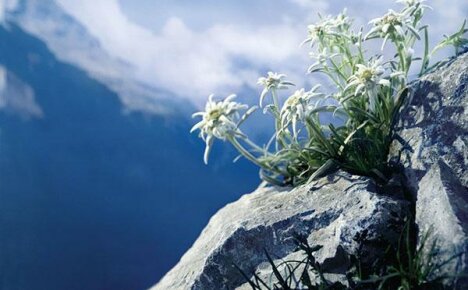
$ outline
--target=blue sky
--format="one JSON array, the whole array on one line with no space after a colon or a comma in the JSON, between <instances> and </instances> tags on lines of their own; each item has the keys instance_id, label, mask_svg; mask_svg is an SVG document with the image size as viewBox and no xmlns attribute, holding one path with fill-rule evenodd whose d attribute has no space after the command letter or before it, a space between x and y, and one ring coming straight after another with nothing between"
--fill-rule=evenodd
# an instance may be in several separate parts
<instances>
[{"instance_id":1,"label":"blue sky","mask_svg":"<svg viewBox=\"0 0 468 290\"><path fill-rule=\"evenodd\" d=\"M181 0L177 1L165 0L158 1L150 0L142 0L138 1L126 0L119 0L122 9L131 20L143 26L156 31L160 29L168 19L175 16L179 17L188 23L193 29L200 30L207 29L215 23L220 24L237 24L264 25L274 23L278 21L278 11L288 11L290 16L301 16L303 12L290 5L290 1L267 0L249 1L250 0L227 1L205 0L199 1Z\"/></svg>"}]
</instances>

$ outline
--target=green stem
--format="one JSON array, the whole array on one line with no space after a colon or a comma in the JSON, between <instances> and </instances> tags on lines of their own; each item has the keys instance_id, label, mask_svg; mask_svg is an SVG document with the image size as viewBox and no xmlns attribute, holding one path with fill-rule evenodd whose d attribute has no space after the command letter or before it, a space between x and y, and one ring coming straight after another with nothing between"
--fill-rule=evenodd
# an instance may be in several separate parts
<instances>
[{"instance_id":1,"label":"green stem","mask_svg":"<svg viewBox=\"0 0 468 290\"><path fill-rule=\"evenodd\" d=\"M282 126L281 125L280 109L279 104L278 97L275 89L273 89L272 92L273 101L275 109L274 115L275 121L275 132L280 132ZM278 144L283 148L287 147L286 146L286 144L284 140L283 139L282 134L276 134L277 136L277 144Z\"/></svg>"},{"instance_id":2,"label":"green stem","mask_svg":"<svg viewBox=\"0 0 468 290\"><path fill-rule=\"evenodd\" d=\"M280 175L284 176L288 176L288 173L282 170L276 166L271 166L265 163L260 161L240 144L238 140L234 137L228 137L228 139L227 139L244 157L261 168L262 168Z\"/></svg>"},{"instance_id":3,"label":"green stem","mask_svg":"<svg viewBox=\"0 0 468 290\"><path fill-rule=\"evenodd\" d=\"M351 69L351 74L354 73L353 69L355 66L354 59L352 54L350 50L348 45L344 44L343 49L344 47L343 51L344 51ZM364 57L361 48L361 39L359 42L358 48L360 60L362 62L364 62Z\"/></svg>"},{"instance_id":4,"label":"green stem","mask_svg":"<svg viewBox=\"0 0 468 290\"><path fill-rule=\"evenodd\" d=\"M262 168L270 169L269 168L266 164L265 164L257 160L254 155L253 155L240 144L235 137L228 137L228 140L244 157L258 166Z\"/></svg>"},{"instance_id":5,"label":"green stem","mask_svg":"<svg viewBox=\"0 0 468 290\"><path fill-rule=\"evenodd\" d=\"M358 50L361 63L362 62L364 62L364 54L362 50L362 38L360 37L359 45L358 46Z\"/></svg>"},{"instance_id":6,"label":"green stem","mask_svg":"<svg viewBox=\"0 0 468 290\"><path fill-rule=\"evenodd\" d=\"M272 89L272 92L271 90L274 105L277 110L278 113L279 111L279 106L278 97L276 91L276 89Z\"/></svg>"},{"instance_id":7,"label":"green stem","mask_svg":"<svg viewBox=\"0 0 468 290\"><path fill-rule=\"evenodd\" d=\"M252 147L256 150L260 152L264 152L270 153L266 151L262 148L250 140L250 139L246 138L248 139L243 139L248 145Z\"/></svg>"},{"instance_id":8,"label":"green stem","mask_svg":"<svg viewBox=\"0 0 468 290\"><path fill-rule=\"evenodd\" d=\"M333 75L334 75L333 72L328 69L328 67L323 67L325 68L325 72L327 75L332 81L336 86L342 90L344 90L344 88L342 84L336 79L335 79Z\"/></svg>"},{"instance_id":9,"label":"green stem","mask_svg":"<svg viewBox=\"0 0 468 290\"><path fill-rule=\"evenodd\" d=\"M331 58L330 61L333 66L335 70L338 74L342 78L345 83L348 79L341 71L334 61Z\"/></svg>"},{"instance_id":10,"label":"green stem","mask_svg":"<svg viewBox=\"0 0 468 290\"><path fill-rule=\"evenodd\" d=\"M397 51L400 61L400 65L401 71L405 72L405 77L407 77L407 73L408 73L405 63L405 58L404 51L402 51L401 46L396 43L395 43L397 47Z\"/></svg>"},{"instance_id":11,"label":"green stem","mask_svg":"<svg viewBox=\"0 0 468 290\"><path fill-rule=\"evenodd\" d=\"M430 58L429 52L429 48L428 31L427 26L424 30L424 39L425 37L424 44L424 55L422 63L421 68L419 75L421 77L424 73L429 63L429 56Z\"/></svg>"}]
</instances>

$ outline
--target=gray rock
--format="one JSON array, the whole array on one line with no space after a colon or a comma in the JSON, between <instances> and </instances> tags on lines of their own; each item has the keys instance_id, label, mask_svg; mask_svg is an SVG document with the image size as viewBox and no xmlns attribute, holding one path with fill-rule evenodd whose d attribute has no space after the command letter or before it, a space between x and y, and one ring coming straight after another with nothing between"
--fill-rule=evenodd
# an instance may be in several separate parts
<instances>
[{"instance_id":1,"label":"gray rock","mask_svg":"<svg viewBox=\"0 0 468 290\"><path fill-rule=\"evenodd\" d=\"M331 273L344 274L347 267L349 254L356 255L360 253L365 258L361 263L370 264L383 253L388 244L395 244L399 236L409 209L408 202L391 198L401 194L397 185L386 195L369 178L353 176L343 172L339 172L310 184L292 189L269 187L262 187L251 193L245 195L235 202L227 205L212 217L208 224L194 244L175 267L152 289L204 289L235 289L246 282L238 270L234 267L234 263L247 273L264 269L267 261L263 251L264 247L273 257L280 259L294 255L295 246L293 234L305 235L311 244L324 246L317 254L317 259Z\"/></svg>"},{"instance_id":2,"label":"gray rock","mask_svg":"<svg viewBox=\"0 0 468 290\"><path fill-rule=\"evenodd\" d=\"M401 115L399 135L408 143L404 146L395 142L391 151L393 158L400 156L408 186L413 193L416 200L416 222L422 235L431 229L430 242L437 240L443 254L439 256L439 261L445 260L457 253L465 253L460 259L454 260L445 268L445 272L452 274L467 270L468 260L467 252L468 248L468 195L467 186L468 176L466 172L468 156L468 120L466 111L468 103L468 52L423 78L414 84L414 94L406 110Z\"/></svg>"},{"instance_id":3,"label":"gray rock","mask_svg":"<svg viewBox=\"0 0 468 290\"><path fill-rule=\"evenodd\" d=\"M415 208L402 198L402 187L396 182L384 188L377 187L369 178L353 176L341 171L313 183L295 188L262 187L220 210L210 221L190 250L185 254L177 265L151 289L159 289L246 289L245 280L233 264L237 265L247 273L255 272L265 278L271 273L263 249L278 260L299 258L300 253L295 251L294 234L306 236L310 244L324 246L315 256L327 272L336 274L336 279L341 281L349 262L349 255L359 256L364 267L382 256L388 245L396 246L406 215ZM436 240L444 251L438 258L442 262L457 253L465 253L460 258L446 265L445 272L451 274L467 270L468 228L468 204L466 167L468 158L467 145L467 74L468 53L430 74L414 84L415 92L407 110L402 113L399 134L407 143L403 146L396 141L391 148L391 157L401 162L407 188L414 194L415 201L416 221L421 234L432 228L431 241ZM459 289L468 284L460 280Z\"/></svg>"}]
</instances>

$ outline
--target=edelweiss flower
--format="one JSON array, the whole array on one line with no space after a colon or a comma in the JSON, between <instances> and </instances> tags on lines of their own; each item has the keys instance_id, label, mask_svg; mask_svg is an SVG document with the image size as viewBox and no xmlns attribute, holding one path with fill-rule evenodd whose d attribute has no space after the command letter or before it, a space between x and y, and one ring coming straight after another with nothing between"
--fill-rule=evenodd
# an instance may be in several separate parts
<instances>
[{"instance_id":1,"label":"edelweiss flower","mask_svg":"<svg viewBox=\"0 0 468 290\"><path fill-rule=\"evenodd\" d=\"M389 85L388 80L381 78L385 70L381 64L381 58L377 59L377 60L369 62L367 65L359 64L356 65L357 69L356 73L349 78L347 88L356 86L355 95L356 95L363 91L374 87L378 85Z\"/></svg>"},{"instance_id":2,"label":"edelweiss flower","mask_svg":"<svg viewBox=\"0 0 468 290\"><path fill-rule=\"evenodd\" d=\"M390 86L389 80L383 78L382 75L384 74L385 70L383 66L381 66L381 57L375 60L370 62L366 65L356 64L357 70L354 75L351 76L348 81L348 85L346 86L345 91L349 89L354 88L354 95L367 94L369 98L369 107L372 112L375 108L375 99L377 95L379 85L386 86Z\"/></svg>"},{"instance_id":3,"label":"edelweiss flower","mask_svg":"<svg viewBox=\"0 0 468 290\"><path fill-rule=\"evenodd\" d=\"M327 36L331 36L344 35L348 30L351 25L351 21L346 15L346 10L335 17L331 17L329 16L323 19L319 22L317 24L313 24L308 26L308 37L301 45L305 44L310 42L311 48L319 38L321 39Z\"/></svg>"},{"instance_id":4,"label":"edelweiss flower","mask_svg":"<svg viewBox=\"0 0 468 290\"><path fill-rule=\"evenodd\" d=\"M335 18L333 18L330 20L333 26L332 26L336 33L337 32L346 32L350 27L352 23L352 22L346 14L346 8L342 13L338 14Z\"/></svg>"},{"instance_id":5,"label":"edelweiss flower","mask_svg":"<svg viewBox=\"0 0 468 290\"><path fill-rule=\"evenodd\" d=\"M410 16L412 18L411 23L413 23L413 28L415 28L416 24L420 21L423 15L426 8L428 9L432 9L432 7L423 4L426 0L400 0L396 1L399 3L403 3L405 6L403 12Z\"/></svg>"},{"instance_id":6,"label":"edelweiss flower","mask_svg":"<svg viewBox=\"0 0 468 290\"><path fill-rule=\"evenodd\" d=\"M405 28L409 30L419 39L419 35L415 28L412 24L412 20L410 16L411 12L410 10L405 10L400 13L390 10L383 17L374 19L368 23L375 25L374 26L365 37L366 39L377 36L380 37L384 37L384 41L382 46L382 50L388 38L393 39L404 38L406 34Z\"/></svg>"},{"instance_id":7,"label":"edelweiss flower","mask_svg":"<svg viewBox=\"0 0 468 290\"><path fill-rule=\"evenodd\" d=\"M374 24L375 26L373 30L372 29L370 33L374 32L372 31L380 32L385 35L391 32L395 32L400 35L404 35L403 27L409 20L406 14L398 13L390 9L383 17L374 19L369 22L370 24Z\"/></svg>"},{"instance_id":8,"label":"edelweiss flower","mask_svg":"<svg viewBox=\"0 0 468 290\"><path fill-rule=\"evenodd\" d=\"M237 123L240 118L239 110L248 109L247 105L242 104L232 101L237 96L231 95L222 101L217 102L213 100L214 95L210 95L205 107L205 112L198 112L192 115L192 117L201 116L202 120L193 126L190 132L192 132L198 129L201 130L199 136L205 141L206 147L204 157L204 162L208 164L208 156L215 138L223 140L231 136L237 135L241 135L238 129Z\"/></svg>"},{"instance_id":9,"label":"edelweiss flower","mask_svg":"<svg viewBox=\"0 0 468 290\"><path fill-rule=\"evenodd\" d=\"M258 80L257 84L265 86L261 94L260 99L260 107L262 107L263 100L267 93L272 90L282 89L286 89L290 86L292 86L295 84L283 80L286 76L287 75L270 72L269 71L267 77L260 77Z\"/></svg>"},{"instance_id":10,"label":"edelweiss flower","mask_svg":"<svg viewBox=\"0 0 468 290\"><path fill-rule=\"evenodd\" d=\"M294 136L297 136L297 121L304 121L306 117L309 110L316 107L323 98L323 94L315 92L321 86L317 85L307 92L304 89L298 90L286 100L282 108L280 113L281 119L282 129L284 129L291 124L293 130ZM315 103L311 103L314 99Z\"/></svg>"},{"instance_id":11,"label":"edelweiss flower","mask_svg":"<svg viewBox=\"0 0 468 290\"><path fill-rule=\"evenodd\" d=\"M310 46L312 47L318 39L322 38L323 37L331 32L330 26L328 22L322 22L320 23L308 25L307 30L308 28L308 37L303 42L301 45L305 44L310 42Z\"/></svg>"}]
</instances>

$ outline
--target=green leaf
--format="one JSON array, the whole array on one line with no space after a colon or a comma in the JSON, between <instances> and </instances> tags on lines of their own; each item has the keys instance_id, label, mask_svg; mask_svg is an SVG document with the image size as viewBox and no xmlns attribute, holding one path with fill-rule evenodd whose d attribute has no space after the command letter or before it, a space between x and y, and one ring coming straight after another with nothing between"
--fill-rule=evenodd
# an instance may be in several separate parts
<instances>
[{"instance_id":1,"label":"green leaf","mask_svg":"<svg viewBox=\"0 0 468 290\"><path fill-rule=\"evenodd\" d=\"M308 180L308 182L310 182L317 179L318 178L325 176L337 170L338 167L336 162L332 159L327 160L322 166L313 173Z\"/></svg>"},{"instance_id":2,"label":"green leaf","mask_svg":"<svg viewBox=\"0 0 468 290\"><path fill-rule=\"evenodd\" d=\"M233 263L234 266L241 274L250 286L251 288L252 286L252 290L261 290L261 288L254 284L246 274L237 264Z\"/></svg>"},{"instance_id":3,"label":"green leaf","mask_svg":"<svg viewBox=\"0 0 468 290\"><path fill-rule=\"evenodd\" d=\"M290 288L289 286L281 275L273 261L271 257L266 250L265 248L264 251L264 252L272 268L274 274L279 283L283 288L283 290L290 290Z\"/></svg>"}]
</instances>

